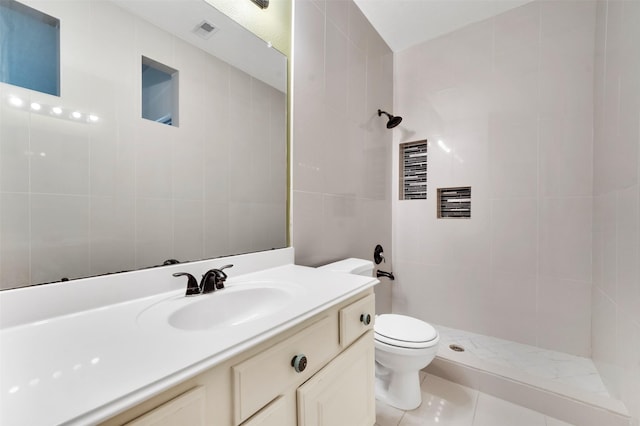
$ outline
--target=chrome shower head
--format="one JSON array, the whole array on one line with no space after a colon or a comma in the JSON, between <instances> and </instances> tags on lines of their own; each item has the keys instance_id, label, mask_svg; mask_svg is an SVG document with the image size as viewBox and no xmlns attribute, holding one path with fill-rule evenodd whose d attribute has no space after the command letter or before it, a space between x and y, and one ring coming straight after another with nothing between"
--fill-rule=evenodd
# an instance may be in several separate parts
<instances>
[{"instance_id":1,"label":"chrome shower head","mask_svg":"<svg viewBox=\"0 0 640 426\"><path fill-rule=\"evenodd\" d=\"M380 116L384 114L388 116L388 121L386 126L389 130L399 125L402 120L402 117L398 116L394 116L386 112L379 109L378 112L378 116Z\"/></svg>"}]
</instances>

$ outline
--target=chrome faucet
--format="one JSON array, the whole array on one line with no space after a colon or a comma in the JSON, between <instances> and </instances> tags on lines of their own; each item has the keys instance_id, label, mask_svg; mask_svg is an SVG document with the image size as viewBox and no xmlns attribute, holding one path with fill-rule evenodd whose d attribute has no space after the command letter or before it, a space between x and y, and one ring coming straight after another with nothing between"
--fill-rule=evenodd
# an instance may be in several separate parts
<instances>
[{"instance_id":1,"label":"chrome faucet","mask_svg":"<svg viewBox=\"0 0 640 426\"><path fill-rule=\"evenodd\" d=\"M211 293L217 289L223 289L227 276L222 270L233 267L233 264L229 264L219 268L215 268L208 271L203 275L199 286L196 279L193 275L184 272L174 273L173 277L187 276L188 280L185 296L190 296L194 295Z\"/></svg>"}]
</instances>

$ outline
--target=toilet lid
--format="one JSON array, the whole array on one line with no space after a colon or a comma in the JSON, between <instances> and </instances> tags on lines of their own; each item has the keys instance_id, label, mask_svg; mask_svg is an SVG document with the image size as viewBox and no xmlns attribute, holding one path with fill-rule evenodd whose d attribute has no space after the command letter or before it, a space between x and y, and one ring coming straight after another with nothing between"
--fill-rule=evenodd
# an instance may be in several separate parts
<instances>
[{"instance_id":1,"label":"toilet lid","mask_svg":"<svg viewBox=\"0 0 640 426\"><path fill-rule=\"evenodd\" d=\"M438 334L434 327L427 323L418 319L402 315L394 314L384 314L376 317L374 326L375 338L381 342L396 346L413 348L430 346L429 342L431 342L438 338Z\"/></svg>"}]
</instances>

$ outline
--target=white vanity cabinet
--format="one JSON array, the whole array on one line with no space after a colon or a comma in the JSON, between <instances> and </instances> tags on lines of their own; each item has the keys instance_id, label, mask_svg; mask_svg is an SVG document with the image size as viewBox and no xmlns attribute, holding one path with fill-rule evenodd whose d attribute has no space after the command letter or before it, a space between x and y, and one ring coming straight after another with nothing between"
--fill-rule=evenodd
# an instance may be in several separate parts
<instances>
[{"instance_id":1,"label":"white vanity cabinet","mask_svg":"<svg viewBox=\"0 0 640 426\"><path fill-rule=\"evenodd\" d=\"M200 425L223 426L372 426L375 422L373 321L375 306L373 290L369 289L324 311L264 342L194 377L107 421L103 425Z\"/></svg>"}]
</instances>

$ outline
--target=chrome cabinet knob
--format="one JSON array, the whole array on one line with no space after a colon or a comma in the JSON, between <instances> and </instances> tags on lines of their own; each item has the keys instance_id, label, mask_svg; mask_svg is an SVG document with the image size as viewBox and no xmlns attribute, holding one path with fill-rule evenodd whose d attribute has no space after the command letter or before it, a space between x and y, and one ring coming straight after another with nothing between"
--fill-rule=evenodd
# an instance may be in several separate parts
<instances>
[{"instance_id":1,"label":"chrome cabinet knob","mask_svg":"<svg viewBox=\"0 0 640 426\"><path fill-rule=\"evenodd\" d=\"M371 322L371 315L369 314L362 314L360 317L360 321L366 326L370 324Z\"/></svg>"},{"instance_id":2,"label":"chrome cabinet knob","mask_svg":"<svg viewBox=\"0 0 640 426\"><path fill-rule=\"evenodd\" d=\"M307 359L305 355L304 354L301 354L297 355L292 359L291 364L295 371L299 373L304 371L306 369L307 365Z\"/></svg>"}]
</instances>

